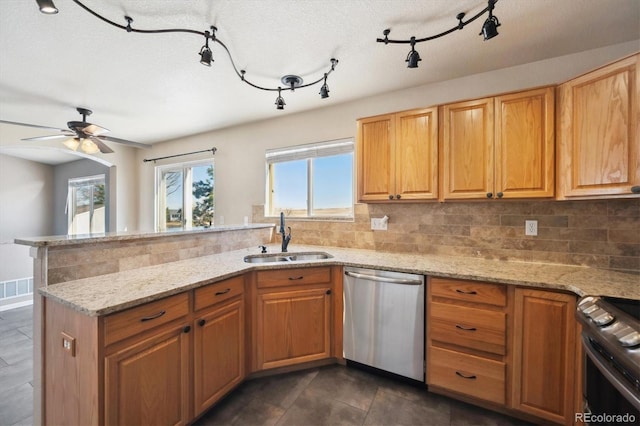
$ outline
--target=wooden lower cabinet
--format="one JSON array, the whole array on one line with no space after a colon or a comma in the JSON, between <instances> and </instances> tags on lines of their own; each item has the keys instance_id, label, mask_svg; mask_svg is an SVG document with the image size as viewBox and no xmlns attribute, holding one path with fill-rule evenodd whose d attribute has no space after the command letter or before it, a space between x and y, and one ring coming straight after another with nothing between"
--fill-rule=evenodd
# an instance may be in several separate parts
<instances>
[{"instance_id":1,"label":"wooden lower cabinet","mask_svg":"<svg viewBox=\"0 0 640 426\"><path fill-rule=\"evenodd\" d=\"M155 425L159 424L172 425L186 424L189 420L189 365L190 361L189 334L183 325L169 327L121 347L105 357L105 425Z\"/></svg>"},{"instance_id":2,"label":"wooden lower cabinet","mask_svg":"<svg viewBox=\"0 0 640 426\"><path fill-rule=\"evenodd\" d=\"M517 410L528 413L555 423L572 424L574 415L575 387L574 389L576 354L576 323L574 317L576 302L576 297L572 295L535 289L517 288L515 292L514 321L512 405Z\"/></svg>"},{"instance_id":3,"label":"wooden lower cabinet","mask_svg":"<svg viewBox=\"0 0 640 426\"><path fill-rule=\"evenodd\" d=\"M324 359L331 357L331 287L326 287L304 290L293 290L270 292L258 295L257 317L258 361L259 369L265 369Z\"/></svg>"},{"instance_id":4,"label":"wooden lower cabinet","mask_svg":"<svg viewBox=\"0 0 640 426\"><path fill-rule=\"evenodd\" d=\"M195 321L194 338L194 410L197 417L223 396L237 385L241 383L244 378L245 353L244 348L244 305L240 299L224 304L200 315Z\"/></svg>"}]
</instances>

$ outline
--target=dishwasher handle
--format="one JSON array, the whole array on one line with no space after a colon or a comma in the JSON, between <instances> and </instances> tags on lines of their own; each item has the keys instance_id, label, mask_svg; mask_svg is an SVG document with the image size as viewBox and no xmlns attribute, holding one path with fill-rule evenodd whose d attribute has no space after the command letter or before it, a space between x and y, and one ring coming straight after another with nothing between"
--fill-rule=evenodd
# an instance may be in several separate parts
<instances>
[{"instance_id":1,"label":"dishwasher handle","mask_svg":"<svg viewBox=\"0 0 640 426\"><path fill-rule=\"evenodd\" d=\"M350 271L345 271L345 275L356 278L364 279L374 281L388 283L392 284L415 285L421 285L423 284L422 280L411 279L395 278L381 277L373 275L364 274Z\"/></svg>"}]
</instances>

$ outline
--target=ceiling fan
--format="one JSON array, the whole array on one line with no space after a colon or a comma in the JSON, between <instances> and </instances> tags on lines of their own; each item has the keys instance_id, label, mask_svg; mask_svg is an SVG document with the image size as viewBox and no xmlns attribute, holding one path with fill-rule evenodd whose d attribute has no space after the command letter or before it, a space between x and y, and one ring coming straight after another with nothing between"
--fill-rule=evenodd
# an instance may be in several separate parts
<instances>
[{"instance_id":1,"label":"ceiling fan","mask_svg":"<svg viewBox=\"0 0 640 426\"><path fill-rule=\"evenodd\" d=\"M63 129L45 126L2 120L0 122L10 124L51 130L61 132L60 134L21 139L27 141L39 141L57 139L66 139L63 143L66 147L74 151L79 149L88 154L93 154L98 152L105 153L113 153L114 151L103 142L106 141L113 142L130 146L137 148L150 148L149 145L104 135L110 130L86 121L86 117L92 114L91 110L85 108L77 107L76 109L82 117L82 121L71 121L67 122L68 129Z\"/></svg>"}]
</instances>

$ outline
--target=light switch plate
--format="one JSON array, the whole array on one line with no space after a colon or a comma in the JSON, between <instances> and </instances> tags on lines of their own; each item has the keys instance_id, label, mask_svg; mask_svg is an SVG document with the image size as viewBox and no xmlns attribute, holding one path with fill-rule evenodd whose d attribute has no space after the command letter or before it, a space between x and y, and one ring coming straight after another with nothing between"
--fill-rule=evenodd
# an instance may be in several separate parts
<instances>
[{"instance_id":1,"label":"light switch plate","mask_svg":"<svg viewBox=\"0 0 640 426\"><path fill-rule=\"evenodd\" d=\"M68 334L64 332L61 332L62 340L62 345L63 349L67 352L73 357L75 357L76 351L76 339Z\"/></svg>"}]
</instances>

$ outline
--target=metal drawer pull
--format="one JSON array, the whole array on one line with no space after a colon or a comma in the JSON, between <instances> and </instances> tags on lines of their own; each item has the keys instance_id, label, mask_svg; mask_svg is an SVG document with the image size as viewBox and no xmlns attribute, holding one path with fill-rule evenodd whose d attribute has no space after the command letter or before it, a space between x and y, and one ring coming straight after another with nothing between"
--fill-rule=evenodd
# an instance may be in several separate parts
<instances>
[{"instance_id":1,"label":"metal drawer pull","mask_svg":"<svg viewBox=\"0 0 640 426\"><path fill-rule=\"evenodd\" d=\"M476 375L472 375L468 376L457 371L456 370L455 374L462 378L467 379L475 380L477 377Z\"/></svg>"},{"instance_id":2,"label":"metal drawer pull","mask_svg":"<svg viewBox=\"0 0 640 426\"><path fill-rule=\"evenodd\" d=\"M290 277L287 279L292 280L300 280L304 279L304 276L299 276L297 277Z\"/></svg>"},{"instance_id":3,"label":"metal drawer pull","mask_svg":"<svg viewBox=\"0 0 640 426\"><path fill-rule=\"evenodd\" d=\"M230 292L231 289L229 288L225 289L227 290L216 292L215 295L216 296L222 295L227 293Z\"/></svg>"},{"instance_id":4,"label":"metal drawer pull","mask_svg":"<svg viewBox=\"0 0 640 426\"><path fill-rule=\"evenodd\" d=\"M461 330L468 331L476 331L476 328L474 327L467 327L457 324L456 323L455 327Z\"/></svg>"},{"instance_id":5,"label":"metal drawer pull","mask_svg":"<svg viewBox=\"0 0 640 426\"><path fill-rule=\"evenodd\" d=\"M164 315L166 312L167 311L163 310L158 313L154 315L148 317L144 317L139 320L142 322L144 322L156 319Z\"/></svg>"},{"instance_id":6,"label":"metal drawer pull","mask_svg":"<svg viewBox=\"0 0 640 426\"><path fill-rule=\"evenodd\" d=\"M456 292L460 294L469 295L475 295L478 293L475 291L466 291L458 289L456 289Z\"/></svg>"}]
</instances>

